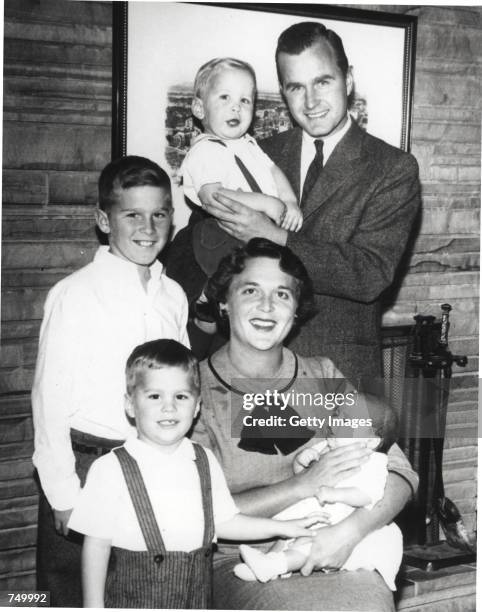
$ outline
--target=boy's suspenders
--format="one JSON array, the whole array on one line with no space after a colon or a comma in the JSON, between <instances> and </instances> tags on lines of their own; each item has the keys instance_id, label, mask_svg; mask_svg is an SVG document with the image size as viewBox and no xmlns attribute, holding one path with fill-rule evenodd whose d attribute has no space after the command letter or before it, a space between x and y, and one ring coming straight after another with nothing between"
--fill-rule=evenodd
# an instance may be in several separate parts
<instances>
[{"instance_id":1,"label":"boy's suspenders","mask_svg":"<svg viewBox=\"0 0 482 612\"><path fill-rule=\"evenodd\" d=\"M234 153L234 158L237 165L247 182L252 192L258 193L262 193L262 191L258 184L256 180L240 158ZM225 147L228 147L222 140L214 139L209 138L209 141L217 143Z\"/></svg>"},{"instance_id":2,"label":"boy's suspenders","mask_svg":"<svg viewBox=\"0 0 482 612\"><path fill-rule=\"evenodd\" d=\"M212 543L214 536L214 526L212 502L212 487L208 459L204 449L197 444L193 444L196 466L200 480L204 518L203 542L201 547L190 552L166 550L138 464L124 447L114 451L121 466L144 539L148 550L144 551L134 551L113 547L106 581L105 596L106 607L125 608L160 608L209 609L212 604Z\"/></svg>"},{"instance_id":3,"label":"boy's suspenders","mask_svg":"<svg viewBox=\"0 0 482 612\"><path fill-rule=\"evenodd\" d=\"M167 552L157 523L149 496L136 461L123 446L114 450L122 469L130 495L148 550ZM214 537L214 525L212 499L212 490L209 465L205 450L197 444L193 442L197 466L201 482L204 523L203 546L210 546Z\"/></svg>"}]
</instances>

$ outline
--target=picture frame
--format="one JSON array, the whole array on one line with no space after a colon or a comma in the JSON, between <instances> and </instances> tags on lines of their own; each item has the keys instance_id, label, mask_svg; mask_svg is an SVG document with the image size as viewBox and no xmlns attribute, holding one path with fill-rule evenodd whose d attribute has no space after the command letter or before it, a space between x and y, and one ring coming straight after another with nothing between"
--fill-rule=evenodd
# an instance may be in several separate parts
<instances>
[{"instance_id":1,"label":"picture frame","mask_svg":"<svg viewBox=\"0 0 482 612\"><path fill-rule=\"evenodd\" d=\"M277 38L286 27L303 20L320 21L341 35L349 61L353 68L355 90L350 111L355 120L372 134L406 151L410 150L410 137L415 66L416 17L321 4L184 3L139 2L114 2L113 51L112 157L135 153L151 158L167 169L172 178L176 230L185 225L190 211L184 203L178 170L191 141L200 132L191 115L192 86L198 67L213 57L228 56L240 58L252 64L257 76L258 91L253 134L258 139L289 128L291 119L280 94L277 81L274 56Z\"/></svg>"}]
</instances>

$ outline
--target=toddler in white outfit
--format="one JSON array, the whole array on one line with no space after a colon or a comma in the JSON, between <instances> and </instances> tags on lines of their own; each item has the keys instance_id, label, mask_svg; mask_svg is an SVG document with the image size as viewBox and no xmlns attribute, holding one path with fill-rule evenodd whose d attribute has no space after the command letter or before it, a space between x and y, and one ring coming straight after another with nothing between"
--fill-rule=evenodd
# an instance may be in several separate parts
<instances>
[{"instance_id":1,"label":"toddler in white outfit","mask_svg":"<svg viewBox=\"0 0 482 612\"><path fill-rule=\"evenodd\" d=\"M199 70L195 80L192 113L203 125L204 133L196 138L181 167L184 193L193 203L204 207L216 201L216 192L221 188L237 191L233 198L251 208L263 212L284 229L298 232L302 223L302 216L294 193L285 175L258 146L254 138L247 133L253 119L256 90L255 73L249 64L233 58L216 58L203 65ZM200 226L193 236L193 246L197 261L205 273L209 275L216 269L220 259L229 252L238 241L228 236L212 218L200 222Z\"/></svg>"}]
</instances>

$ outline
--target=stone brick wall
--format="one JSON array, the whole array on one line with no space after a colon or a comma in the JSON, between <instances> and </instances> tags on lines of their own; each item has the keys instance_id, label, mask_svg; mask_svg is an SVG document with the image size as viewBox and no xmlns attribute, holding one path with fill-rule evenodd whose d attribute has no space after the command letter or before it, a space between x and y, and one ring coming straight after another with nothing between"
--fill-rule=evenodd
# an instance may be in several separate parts
<instances>
[{"instance_id":1,"label":"stone brick wall","mask_svg":"<svg viewBox=\"0 0 482 612\"><path fill-rule=\"evenodd\" d=\"M32 477L32 427L29 395L36 356L39 328L46 292L56 281L89 261L97 243L94 231L92 205L96 199L96 182L99 171L110 159L111 113L111 65L112 57L111 4L99 2L68 2L64 0L7 0L5 4L3 174L2 328L0 388L0 590L16 588L34 589L37 489Z\"/></svg>"},{"instance_id":2,"label":"stone brick wall","mask_svg":"<svg viewBox=\"0 0 482 612\"><path fill-rule=\"evenodd\" d=\"M5 0L2 301L2 335L0 377L0 582L0 589L34 588L36 487L31 475L32 431L29 399L43 302L48 289L59 279L89 261L96 246L92 214L97 174L110 158L111 86L111 5L107 2L73 2L65 0ZM458 504L470 529L475 523L476 440L456 432L476 422L478 355L479 176L480 150L479 115L480 7L369 6L363 8L416 14L419 18L412 150L420 162L424 204L421 230L410 265L392 309L386 315L386 323L410 322L415 313L438 314L441 302L452 303L451 350L469 355L469 367L455 371L449 417L450 437L446 444L445 463L448 495Z\"/></svg>"}]
</instances>

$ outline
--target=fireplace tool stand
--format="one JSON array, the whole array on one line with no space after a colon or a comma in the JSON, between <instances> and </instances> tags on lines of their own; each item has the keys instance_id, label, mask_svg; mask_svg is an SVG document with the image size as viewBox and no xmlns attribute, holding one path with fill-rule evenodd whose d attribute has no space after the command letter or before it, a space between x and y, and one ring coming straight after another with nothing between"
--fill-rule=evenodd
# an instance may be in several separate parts
<instances>
[{"instance_id":1,"label":"fireplace tool stand","mask_svg":"<svg viewBox=\"0 0 482 612\"><path fill-rule=\"evenodd\" d=\"M409 546L405 548L403 563L430 571L453 565L475 562L475 539L467 532L458 508L445 494L443 478L443 454L449 389L453 363L465 368L468 357L452 354L448 347L449 313L452 307L443 303L441 321L436 323L434 316L415 315L412 350L409 354L405 381L407 402L401 416L401 445L420 474L420 486L416 499L401 516L402 528ZM439 537L439 526L444 531L446 541L441 541Z\"/></svg>"}]
</instances>

